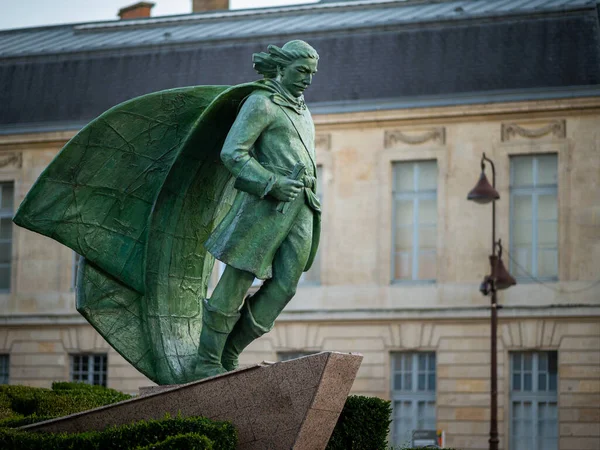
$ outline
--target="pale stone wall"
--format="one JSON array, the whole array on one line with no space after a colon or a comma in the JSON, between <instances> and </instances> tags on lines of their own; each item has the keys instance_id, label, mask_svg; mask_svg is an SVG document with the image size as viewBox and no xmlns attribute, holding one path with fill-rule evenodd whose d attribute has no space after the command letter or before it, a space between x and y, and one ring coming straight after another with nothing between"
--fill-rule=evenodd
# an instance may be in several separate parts
<instances>
[{"instance_id":1,"label":"pale stone wall","mask_svg":"<svg viewBox=\"0 0 600 450\"><path fill-rule=\"evenodd\" d=\"M459 449L486 450L489 428L489 340L490 332L489 321L483 319L471 320L458 319L436 320L420 320L312 322L298 323L284 321L278 324L272 332L252 344L242 356L241 364L277 360L277 353L291 351L341 351L362 353L364 359L352 389L353 394L390 398L391 388L390 371L391 353L401 351L435 351L437 360L436 416L438 428L447 431L447 445ZM594 450L600 445L599 417L600 413L600 322L591 318L524 318L501 318L498 335L499 429L502 449L508 449L506 441L509 431L509 373L508 356L510 351L540 351L557 350L559 357L559 425L561 450ZM108 353L108 386L130 393L136 393L139 387L153 384L121 358L89 325L54 326L34 326L3 327L0 331L0 353L11 353L11 383L47 387L55 380L69 380L69 353Z\"/></svg>"},{"instance_id":2,"label":"pale stone wall","mask_svg":"<svg viewBox=\"0 0 600 450\"><path fill-rule=\"evenodd\" d=\"M447 446L459 449L484 450L488 448L490 408L490 329L489 320L437 320L426 319L372 322L279 323L273 331L251 345L243 355L242 364L265 360L275 361L277 352L296 351L342 351L363 353L364 359L351 393L389 399L391 390L390 353L398 351L435 351L437 360L437 390L436 395L437 427L447 432ZM508 449L510 381L509 351L558 351L559 361L559 432L561 450L592 450L600 448L600 323L597 318L532 318L501 318L498 333L498 423L501 449Z\"/></svg>"},{"instance_id":3,"label":"pale stone wall","mask_svg":"<svg viewBox=\"0 0 600 450\"><path fill-rule=\"evenodd\" d=\"M24 385L42 387L49 387L53 381L70 381L70 354L107 354L108 363L107 376L107 386L128 393L137 394L139 387L154 384L132 367L126 360L110 347L104 339L88 324L65 326L39 325L35 326L27 325L4 327L0 327L0 354L10 354L10 383Z\"/></svg>"},{"instance_id":4,"label":"pale stone wall","mask_svg":"<svg viewBox=\"0 0 600 450\"><path fill-rule=\"evenodd\" d=\"M435 350L437 357L437 423L448 432L448 445L463 449L487 449L489 410L489 299L482 297L477 288L488 269L491 235L491 207L465 201L479 174L479 160L483 151L495 161L500 200L497 204L497 234L508 248L509 220L509 159L510 155L553 152L559 155L559 282L523 283L501 293L498 357L501 448L508 449L508 352L526 350L559 350L560 450L600 449L600 285L596 284L600 255L600 98L366 112L316 116L318 163L323 167L323 237L321 247L321 285L301 287L272 332L254 343L243 355L243 363L277 359L277 351L348 351L364 353L364 361L352 392L390 398L390 351ZM14 226L12 292L0 294L0 353L10 353L10 383L43 386L69 377L69 353L108 353L108 386L132 393L149 382L106 344L76 312L72 282L73 252L59 244ZM430 284L391 284L392 188L392 161L438 160L438 243L437 282ZM0 181L15 181L15 203L19 205L32 184L73 132L0 136Z\"/></svg>"}]
</instances>

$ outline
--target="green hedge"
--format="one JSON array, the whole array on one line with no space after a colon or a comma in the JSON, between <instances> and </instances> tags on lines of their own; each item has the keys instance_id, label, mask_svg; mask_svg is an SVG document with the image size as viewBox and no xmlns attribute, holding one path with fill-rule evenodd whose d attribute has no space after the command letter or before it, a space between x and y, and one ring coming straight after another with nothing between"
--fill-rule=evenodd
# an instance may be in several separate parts
<instances>
[{"instance_id":1,"label":"green hedge","mask_svg":"<svg viewBox=\"0 0 600 450\"><path fill-rule=\"evenodd\" d=\"M6 428L0 430L0 449L34 450L38 449L51 450L81 449L90 450L117 450L141 447L167 449L197 449L234 450L237 444L237 434L235 428L229 422L217 422L201 417L193 417L143 421L128 425L107 428L106 430L70 434L64 433L56 433L30 432Z\"/></svg>"},{"instance_id":2,"label":"green hedge","mask_svg":"<svg viewBox=\"0 0 600 450\"><path fill-rule=\"evenodd\" d=\"M330 439L327 450L388 450L387 436L391 419L391 402L375 397L349 396Z\"/></svg>"},{"instance_id":3,"label":"green hedge","mask_svg":"<svg viewBox=\"0 0 600 450\"><path fill-rule=\"evenodd\" d=\"M147 446L141 447L137 447L136 450L218 450L218 448L214 446L212 441L205 436L195 433L189 433L183 435L171 436L161 442Z\"/></svg>"},{"instance_id":4,"label":"green hedge","mask_svg":"<svg viewBox=\"0 0 600 450\"><path fill-rule=\"evenodd\" d=\"M67 382L57 381L52 383L51 389L55 391L65 391L67 390L72 391L76 390L77 391L90 391L103 392L110 388L98 385L94 385L82 382Z\"/></svg>"},{"instance_id":5,"label":"green hedge","mask_svg":"<svg viewBox=\"0 0 600 450\"><path fill-rule=\"evenodd\" d=\"M132 397L111 389L80 383L56 382L48 389L19 386L0 386L0 448L24 450L37 448L52 449L74 449L83 448L87 450L136 448L140 450L160 449L205 450L235 449L237 439L235 430L231 424L213 422L205 418L169 419L158 421L139 422L135 424L110 428L101 432L90 432L75 434L58 434L28 433L11 429L25 425L121 401ZM391 402L374 397L349 396L330 439L327 450L388 450L387 436L391 419ZM401 450L413 450L408 447Z\"/></svg>"},{"instance_id":6,"label":"green hedge","mask_svg":"<svg viewBox=\"0 0 600 450\"><path fill-rule=\"evenodd\" d=\"M22 386L0 386L0 449L28 450L33 449L70 449L103 450L135 448L139 450L161 449L166 450L233 450L237 443L237 432L231 424L224 422L216 422L200 417L144 421L133 424L109 428L103 431L68 434L64 433L41 433L29 432L13 429L25 425L106 405L131 398L130 396L108 388L80 383L55 382L51 389L37 388Z\"/></svg>"},{"instance_id":7,"label":"green hedge","mask_svg":"<svg viewBox=\"0 0 600 450\"><path fill-rule=\"evenodd\" d=\"M0 393L0 420L7 418L8 418L15 415L15 413L11 408L11 404L10 399L6 396L1 394L1 391Z\"/></svg>"},{"instance_id":8,"label":"green hedge","mask_svg":"<svg viewBox=\"0 0 600 450\"><path fill-rule=\"evenodd\" d=\"M55 418L54 416L39 416L34 414L29 416L16 415L0 420L0 428L16 428L27 425Z\"/></svg>"},{"instance_id":9,"label":"green hedge","mask_svg":"<svg viewBox=\"0 0 600 450\"><path fill-rule=\"evenodd\" d=\"M112 389L80 383L61 383L53 383L52 389L38 388L14 385L0 385L0 419L17 418L24 416L53 417L62 416L110 404L131 398L131 396Z\"/></svg>"}]
</instances>

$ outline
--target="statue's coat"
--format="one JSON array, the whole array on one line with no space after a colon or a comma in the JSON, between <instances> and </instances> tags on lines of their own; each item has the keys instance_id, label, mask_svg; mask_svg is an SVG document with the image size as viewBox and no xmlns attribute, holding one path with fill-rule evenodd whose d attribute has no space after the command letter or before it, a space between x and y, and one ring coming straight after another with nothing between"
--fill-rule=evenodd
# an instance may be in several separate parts
<instances>
[{"instance_id":1,"label":"statue's coat","mask_svg":"<svg viewBox=\"0 0 600 450\"><path fill-rule=\"evenodd\" d=\"M79 272L77 291L77 309L117 351L146 376L160 384L180 383L192 379L202 321L202 305L214 261L203 245L228 211L235 197L232 174L221 162L219 153L243 100L263 85L259 82L232 87L204 86L167 90L143 96L118 105L99 116L70 140L41 175L23 201L14 219L16 224L52 238L71 248L84 257ZM246 195L236 202L249 204ZM283 216L293 217L293 207Z\"/></svg>"},{"instance_id":2,"label":"statue's coat","mask_svg":"<svg viewBox=\"0 0 600 450\"><path fill-rule=\"evenodd\" d=\"M268 90L261 89L253 92L245 102L225 141L221 155L226 166L236 177L235 187L240 190L231 209L207 241L206 248L218 259L233 267L254 273L259 279L269 279L272 275L271 265L275 253L298 219L298 212L306 200L313 210L313 240L309 260L305 270L309 269L317 250L320 234L320 207L314 193L314 187L305 187L303 193L290 206L284 214L277 210L279 201L265 194L274 175L289 176L298 162L305 166L305 175L316 177L314 138L314 124L307 108L297 112L286 105L278 95Z\"/></svg>"}]
</instances>

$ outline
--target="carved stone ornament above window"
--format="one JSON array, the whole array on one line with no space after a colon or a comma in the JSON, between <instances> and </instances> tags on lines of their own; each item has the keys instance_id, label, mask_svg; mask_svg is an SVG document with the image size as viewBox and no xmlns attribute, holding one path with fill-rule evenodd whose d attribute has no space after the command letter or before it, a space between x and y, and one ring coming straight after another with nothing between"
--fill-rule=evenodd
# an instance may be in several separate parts
<instances>
[{"instance_id":1,"label":"carved stone ornament above window","mask_svg":"<svg viewBox=\"0 0 600 450\"><path fill-rule=\"evenodd\" d=\"M548 135L552 135L558 138L566 138L566 120L556 120L537 128L526 128L515 123L502 123L501 138L503 142L508 141L512 138L519 136L532 139L540 138Z\"/></svg>"},{"instance_id":2,"label":"carved stone ornament above window","mask_svg":"<svg viewBox=\"0 0 600 450\"><path fill-rule=\"evenodd\" d=\"M0 169L5 167L12 166L16 168L22 168L22 153L18 153L0 153Z\"/></svg>"},{"instance_id":3,"label":"carved stone ornament above window","mask_svg":"<svg viewBox=\"0 0 600 450\"><path fill-rule=\"evenodd\" d=\"M315 147L318 148L326 150L330 150L331 148L331 134L317 134L315 138Z\"/></svg>"},{"instance_id":4,"label":"carved stone ornament above window","mask_svg":"<svg viewBox=\"0 0 600 450\"><path fill-rule=\"evenodd\" d=\"M412 145L417 145L432 141L440 145L444 145L446 138L445 127L438 127L429 130L421 131L415 131L387 130L385 133L384 144L386 148L392 147L398 143L402 143Z\"/></svg>"}]
</instances>

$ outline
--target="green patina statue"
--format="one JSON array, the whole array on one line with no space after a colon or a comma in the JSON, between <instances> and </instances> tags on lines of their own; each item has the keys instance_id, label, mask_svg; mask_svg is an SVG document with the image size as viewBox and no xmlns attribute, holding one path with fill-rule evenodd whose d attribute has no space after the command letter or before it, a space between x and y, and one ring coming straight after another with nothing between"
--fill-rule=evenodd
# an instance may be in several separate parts
<instances>
[{"instance_id":1,"label":"green patina statue","mask_svg":"<svg viewBox=\"0 0 600 450\"><path fill-rule=\"evenodd\" d=\"M314 125L302 95L317 71L318 53L307 43L297 40L253 56L254 67L265 79L232 87L200 86L162 91L127 101L102 114L73 137L44 171L25 198L14 219L16 224L58 240L81 255L76 296L78 311L136 368L158 384L180 383L220 374L238 367L238 356L247 345L273 327L274 321L293 296L302 273L309 269L316 253L320 234L320 205L316 195ZM211 297L207 299L207 286L216 257L227 266ZM255 278L266 280L257 292L243 299Z\"/></svg>"}]
</instances>

